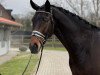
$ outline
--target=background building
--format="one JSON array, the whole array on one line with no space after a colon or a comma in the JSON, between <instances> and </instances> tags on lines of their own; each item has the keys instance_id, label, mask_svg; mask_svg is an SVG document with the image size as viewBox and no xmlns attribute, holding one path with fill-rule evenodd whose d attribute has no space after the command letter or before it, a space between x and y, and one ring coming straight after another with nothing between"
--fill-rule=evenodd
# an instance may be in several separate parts
<instances>
[{"instance_id":1,"label":"background building","mask_svg":"<svg viewBox=\"0 0 100 75\"><path fill-rule=\"evenodd\" d=\"M10 9L11 10L5 9L0 3L0 55L4 55L5 54L9 51L10 47L10 43L11 39L10 40L11 33L11 29L18 28L22 26L22 25L14 21L14 19L11 15L12 10Z\"/></svg>"}]
</instances>

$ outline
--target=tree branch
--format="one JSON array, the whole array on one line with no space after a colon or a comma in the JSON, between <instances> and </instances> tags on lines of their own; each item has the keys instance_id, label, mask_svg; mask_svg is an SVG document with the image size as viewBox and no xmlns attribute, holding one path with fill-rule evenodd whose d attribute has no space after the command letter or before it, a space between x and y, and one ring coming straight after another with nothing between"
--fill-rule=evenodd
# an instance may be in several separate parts
<instances>
[{"instance_id":1,"label":"tree branch","mask_svg":"<svg viewBox=\"0 0 100 75\"><path fill-rule=\"evenodd\" d=\"M80 15L80 14L74 6L74 4L70 1L72 0L66 0L66 1L73 10L79 15Z\"/></svg>"}]
</instances>

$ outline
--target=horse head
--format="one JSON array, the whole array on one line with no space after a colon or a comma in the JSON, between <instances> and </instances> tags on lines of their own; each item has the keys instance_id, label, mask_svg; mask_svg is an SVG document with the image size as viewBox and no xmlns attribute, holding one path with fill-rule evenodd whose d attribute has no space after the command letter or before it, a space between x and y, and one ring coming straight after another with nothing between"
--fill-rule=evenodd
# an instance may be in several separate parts
<instances>
[{"instance_id":1,"label":"horse head","mask_svg":"<svg viewBox=\"0 0 100 75\"><path fill-rule=\"evenodd\" d=\"M39 6L36 4L31 0L30 1L30 5L31 3L32 8L36 10L36 12L32 20L32 24L33 28L32 29L32 33L30 45L29 47L31 51L31 53L38 53L40 49L41 46L44 45L44 44L48 38L52 35L54 30L53 19L52 15L50 2L47 0L44 5L40 6Z\"/></svg>"}]
</instances>

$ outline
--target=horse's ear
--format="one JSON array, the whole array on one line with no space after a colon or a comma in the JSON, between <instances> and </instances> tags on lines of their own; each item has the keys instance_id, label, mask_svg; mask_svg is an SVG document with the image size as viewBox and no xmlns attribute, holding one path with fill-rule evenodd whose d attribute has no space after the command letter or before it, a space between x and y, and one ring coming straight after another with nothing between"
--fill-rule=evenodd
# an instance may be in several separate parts
<instances>
[{"instance_id":1,"label":"horse's ear","mask_svg":"<svg viewBox=\"0 0 100 75\"><path fill-rule=\"evenodd\" d=\"M50 12L50 2L47 0L45 4L45 10L48 12Z\"/></svg>"},{"instance_id":2,"label":"horse's ear","mask_svg":"<svg viewBox=\"0 0 100 75\"><path fill-rule=\"evenodd\" d=\"M30 3L33 9L38 10L39 8L40 7L31 0L30 1Z\"/></svg>"}]
</instances>

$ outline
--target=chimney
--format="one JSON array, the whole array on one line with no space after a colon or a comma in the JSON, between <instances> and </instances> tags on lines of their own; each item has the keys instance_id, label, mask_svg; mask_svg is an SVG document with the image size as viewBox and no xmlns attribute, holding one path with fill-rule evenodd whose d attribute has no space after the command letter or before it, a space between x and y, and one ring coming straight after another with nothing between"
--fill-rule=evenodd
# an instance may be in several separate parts
<instances>
[{"instance_id":1,"label":"chimney","mask_svg":"<svg viewBox=\"0 0 100 75\"><path fill-rule=\"evenodd\" d=\"M11 15L12 10L11 9L7 9L7 12Z\"/></svg>"},{"instance_id":2,"label":"chimney","mask_svg":"<svg viewBox=\"0 0 100 75\"><path fill-rule=\"evenodd\" d=\"M14 22L15 20L12 16L11 14L13 10L11 9L6 9L6 10L11 17L11 18Z\"/></svg>"}]
</instances>

